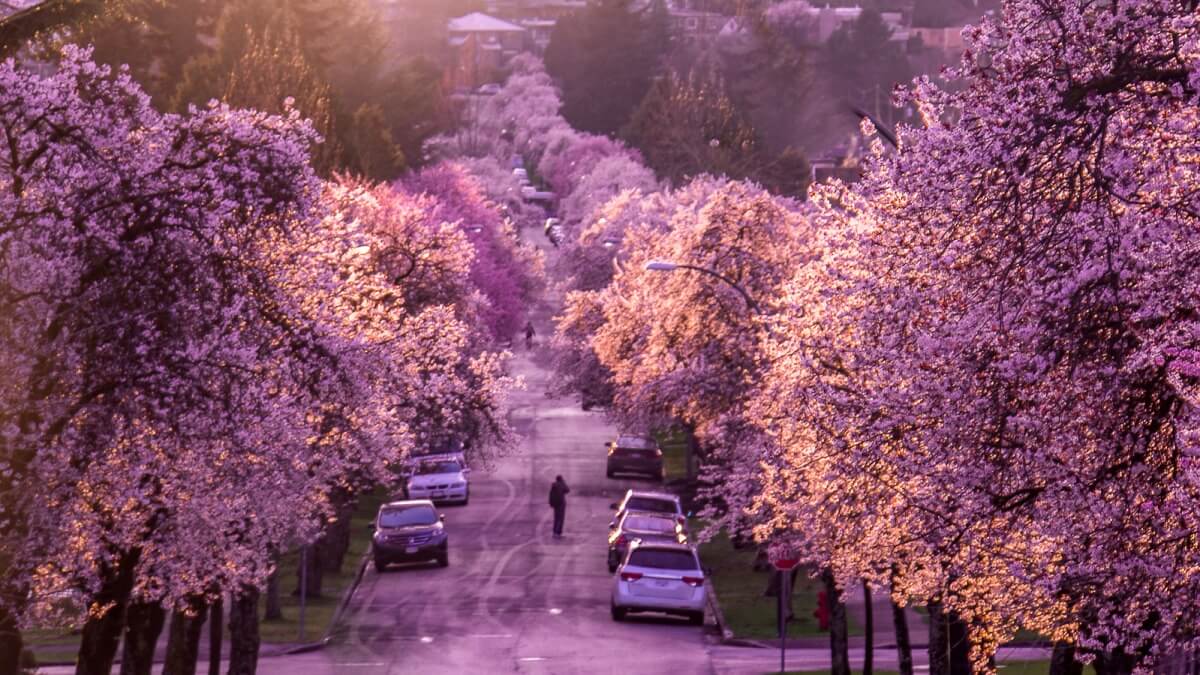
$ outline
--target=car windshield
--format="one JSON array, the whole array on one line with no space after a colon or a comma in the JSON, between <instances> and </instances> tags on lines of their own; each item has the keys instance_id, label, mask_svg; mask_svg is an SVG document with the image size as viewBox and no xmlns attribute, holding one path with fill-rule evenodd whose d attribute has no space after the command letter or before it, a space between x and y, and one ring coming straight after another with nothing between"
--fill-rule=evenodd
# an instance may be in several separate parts
<instances>
[{"instance_id":1,"label":"car windshield","mask_svg":"<svg viewBox=\"0 0 1200 675\"><path fill-rule=\"evenodd\" d=\"M625 510L630 511L645 511L669 513L676 513L677 509L673 501L664 499L645 497L635 497L630 498L625 506Z\"/></svg>"},{"instance_id":2,"label":"car windshield","mask_svg":"<svg viewBox=\"0 0 1200 675\"><path fill-rule=\"evenodd\" d=\"M651 532L674 533L676 528L676 523L672 519L649 516L630 516L625 519L624 524L625 529Z\"/></svg>"},{"instance_id":3,"label":"car windshield","mask_svg":"<svg viewBox=\"0 0 1200 675\"><path fill-rule=\"evenodd\" d=\"M622 436L618 438L617 445L619 448L630 449L654 449L655 445L653 440L642 437L632 436Z\"/></svg>"},{"instance_id":4,"label":"car windshield","mask_svg":"<svg viewBox=\"0 0 1200 675\"><path fill-rule=\"evenodd\" d=\"M459 472L461 468L458 462L452 461L442 461L440 462L428 462L422 463L418 472L422 474L433 474L454 473Z\"/></svg>"},{"instance_id":5,"label":"car windshield","mask_svg":"<svg viewBox=\"0 0 1200 675\"><path fill-rule=\"evenodd\" d=\"M665 549L642 548L634 551L630 556L628 564L641 567L660 569L685 570L691 571L699 569L698 562L690 551Z\"/></svg>"},{"instance_id":6,"label":"car windshield","mask_svg":"<svg viewBox=\"0 0 1200 675\"><path fill-rule=\"evenodd\" d=\"M408 507L390 508L381 511L379 518L379 526L383 528L419 525L434 525L437 521L437 514L431 506L425 505L420 505Z\"/></svg>"}]
</instances>

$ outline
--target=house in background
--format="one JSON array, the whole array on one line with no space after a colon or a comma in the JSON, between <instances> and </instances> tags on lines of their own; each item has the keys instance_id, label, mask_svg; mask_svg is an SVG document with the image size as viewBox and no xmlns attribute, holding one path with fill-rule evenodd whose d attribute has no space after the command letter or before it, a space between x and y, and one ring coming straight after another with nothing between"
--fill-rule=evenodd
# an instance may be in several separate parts
<instances>
[{"instance_id":1,"label":"house in background","mask_svg":"<svg viewBox=\"0 0 1200 675\"><path fill-rule=\"evenodd\" d=\"M526 49L527 31L524 27L483 13L476 12L449 20L447 27L447 41L450 52L450 66L447 74L450 86L455 90L473 90L482 85L499 81L503 67L511 57Z\"/></svg>"},{"instance_id":2,"label":"house in background","mask_svg":"<svg viewBox=\"0 0 1200 675\"><path fill-rule=\"evenodd\" d=\"M732 17L716 12L693 8L676 4L671 6L668 11L670 30L672 38L675 42L701 47L710 46L720 32L730 21Z\"/></svg>"}]
</instances>

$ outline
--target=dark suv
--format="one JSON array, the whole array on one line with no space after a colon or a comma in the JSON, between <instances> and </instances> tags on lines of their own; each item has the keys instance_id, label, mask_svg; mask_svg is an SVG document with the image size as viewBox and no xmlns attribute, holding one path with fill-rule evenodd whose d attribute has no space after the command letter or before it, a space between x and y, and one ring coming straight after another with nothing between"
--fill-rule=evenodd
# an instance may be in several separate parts
<instances>
[{"instance_id":1,"label":"dark suv","mask_svg":"<svg viewBox=\"0 0 1200 675\"><path fill-rule=\"evenodd\" d=\"M662 452L655 440L644 436L622 435L607 444L608 451L606 476L610 478L615 477L618 473L650 476L660 481L664 479Z\"/></svg>"},{"instance_id":2,"label":"dark suv","mask_svg":"<svg viewBox=\"0 0 1200 675\"><path fill-rule=\"evenodd\" d=\"M444 517L438 514L430 500L407 500L387 503L381 506L376 519L370 526L374 533L372 543L372 553L376 570L382 572L389 563L436 561L442 567L448 566L448 536L444 527Z\"/></svg>"}]
</instances>

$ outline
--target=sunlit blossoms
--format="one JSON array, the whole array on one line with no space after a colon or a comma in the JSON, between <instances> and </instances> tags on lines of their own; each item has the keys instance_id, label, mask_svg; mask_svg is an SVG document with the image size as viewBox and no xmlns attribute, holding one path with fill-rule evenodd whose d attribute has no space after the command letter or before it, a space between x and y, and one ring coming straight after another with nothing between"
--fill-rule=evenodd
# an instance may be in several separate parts
<instances>
[{"instance_id":1,"label":"sunlit blossoms","mask_svg":"<svg viewBox=\"0 0 1200 675\"><path fill-rule=\"evenodd\" d=\"M1100 669L1120 671L1193 641L1200 621L1196 606L1200 494L1187 465L1195 416L1186 395L1195 336L1195 238L1196 17L1188 2L1129 2L1006 3L1004 19L986 22L970 34L974 48L958 74L966 87L950 92L922 82L914 94L928 126L901 130L901 151L875 159L863 183L849 191L828 190L819 202L842 240L829 248L821 269L797 272L783 339L771 347L777 374L762 411L787 444L763 501L811 536L816 520L830 521L822 552L849 577L886 578L898 564L897 592L914 600L941 599L967 619L980 655L1024 625L1098 655Z\"/></svg>"},{"instance_id":2,"label":"sunlit blossoms","mask_svg":"<svg viewBox=\"0 0 1200 675\"><path fill-rule=\"evenodd\" d=\"M0 246L4 312L0 322L0 361L7 371L0 393L0 516L4 542L0 630L7 631L67 590L88 602L80 657L99 669L111 663L127 603L150 602L173 608L226 594L253 604L280 551L317 538L332 512L331 496L378 485L415 444L454 435L486 447L506 447L512 438L504 418L504 395L515 383L504 375L504 355L486 351L497 325L479 319L482 277L472 277L474 261L487 256L517 275L522 263L478 246L455 224L441 219L451 202L343 180L322 186L308 165L309 146L318 140L296 111L284 118L214 105L182 115L160 115L129 77L89 63L87 52L69 50L56 75L43 77L0 65L0 125L9 140L0 177ZM508 282L519 303L520 281Z\"/></svg>"}]
</instances>

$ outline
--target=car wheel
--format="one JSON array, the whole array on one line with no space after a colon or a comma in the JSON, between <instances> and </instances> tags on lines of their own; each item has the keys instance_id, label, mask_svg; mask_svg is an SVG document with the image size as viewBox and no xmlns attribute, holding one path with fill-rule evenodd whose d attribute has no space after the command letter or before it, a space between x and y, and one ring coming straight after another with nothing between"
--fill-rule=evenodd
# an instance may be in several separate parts
<instances>
[{"instance_id":1,"label":"car wheel","mask_svg":"<svg viewBox=\"0 0 1200 675\"><path fill-rule=\"evenodd\" d=\"M705 616L703 612L692 612L688 617L690 624L698 626L702 626L704 623Z\"/></svg>"},{"instance_id":2,"label":"car wheel","mask_svg":"<svg viewBox=\"0 0 1200 675\"><path fill-rule=\"evenodd\" d=\"M623 621L625 618L628 611L624 608L618 607L614 604L615 605L611 605L611 615L613 620L619 622Z\"/></svg>"},{"instance_id":3,"label":"car wheel","mask_svg":"<svg viewBox=\"0 0 1200 675\"><path fill-rule=\"evenodd\" d=\"M374 562L374 567L377 573L383 573L386 568L386 563L385 563L377 559Z\"/></svg>"},{"instance_id":4,"label":"car wheel","mask_svg":"<svg viewBox=\"0 0 1200 675\"><path fill-rule=\"evenodd\" d=\"M439 567L448 567L449 564L448 553L443 553L438 555L437 559L437 563Z\"/></svg>"}]
</instances>

